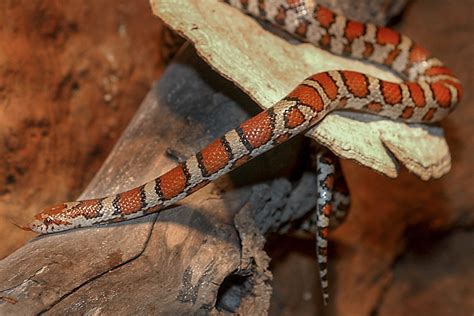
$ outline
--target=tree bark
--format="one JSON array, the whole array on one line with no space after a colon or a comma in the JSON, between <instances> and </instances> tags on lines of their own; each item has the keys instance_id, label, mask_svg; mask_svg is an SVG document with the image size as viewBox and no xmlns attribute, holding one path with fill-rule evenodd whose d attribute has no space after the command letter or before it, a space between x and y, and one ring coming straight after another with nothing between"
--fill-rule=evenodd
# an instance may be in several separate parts
<instances>
[{"instance_id":1,"label":"tree bark","mask_svg":"<svg viewBox=\"0 0 474 316\"><path fill-rule=\"evenodd\" d=\"M83 229L39 237L0 262L0 314L113 314L175 314L216 313L220 311L237 312L244 314L262 314L268 311L270 301L272 276L268 268L269 258L263 250L265 233L288 229L288 223L303 217L314 208L316 198L304 198L315 194L315 175L297 166L306 164L297 152L309 143L300 137L258 158L206 187L176 206L157 214L122 223ZM197 57L191 48L186 48L167 70L159 82L151 90L103 166L79 199L102 196L119 192L151 180L259 110L257 106L238 89L215 73ZM287 180L291 172L294 181Z\"/></svg>"}]
</instances>

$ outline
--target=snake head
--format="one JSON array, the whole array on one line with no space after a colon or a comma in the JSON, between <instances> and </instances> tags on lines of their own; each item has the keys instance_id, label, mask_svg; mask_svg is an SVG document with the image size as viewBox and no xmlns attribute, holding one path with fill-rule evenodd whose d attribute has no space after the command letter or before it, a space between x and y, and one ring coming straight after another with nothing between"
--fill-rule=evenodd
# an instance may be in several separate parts
<instances>
[{"instance_id":1,"label":"snake head","mask_svg":"<svg viewBox=\"0 0 474 316\"><path fill-rule=\"evenodd\" d=\"M64 220L64 211L69 208L67 203L63 203L55 206L44 209L36 215L34 220L26 226L19 226L22 230L32 231L40 234L44 234L62 231L67 229L71 225L68 221Z\"/></svg>"},{"instance_id":2,"label":"snake head","mask_svg":"<svg viewBox=\"0 0 474 316\"><path fill-rule=\"evenodd\" d=\"M35 219L35 220L31 222L26 225L15 225L21 229L27 231L32 231L39 234L44 234L48 233L48 226L42 221Z\"/></svg>"}]
</instances>

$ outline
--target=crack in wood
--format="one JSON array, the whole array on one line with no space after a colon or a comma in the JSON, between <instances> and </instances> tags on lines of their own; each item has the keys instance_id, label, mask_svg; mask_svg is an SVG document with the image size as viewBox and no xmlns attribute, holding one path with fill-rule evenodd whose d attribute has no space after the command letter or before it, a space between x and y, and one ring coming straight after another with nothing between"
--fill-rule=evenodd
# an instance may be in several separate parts
<instances>
[{"instance_id":1,"label":"crack in wood","mask_svg":"<svg viewBox=\"0 0 474 316\"><path fill-rule=\"evenodd\" d=\"M132 262L137 259L143 254L147 247L150 239L152 235L154 226L158 218L158 214L155 214L150 217L153 217L153 223L150 227L146 238L141 249L138 254L123 262L115 266L111 269L108 269L88 279L76 287L64 294L60 297L48 307L38 312L38 315L43 315L52 309L58 304L64 300L78 291L85 286L97 280L101 277L118 269Z\"/></svg>"}]
</instances>

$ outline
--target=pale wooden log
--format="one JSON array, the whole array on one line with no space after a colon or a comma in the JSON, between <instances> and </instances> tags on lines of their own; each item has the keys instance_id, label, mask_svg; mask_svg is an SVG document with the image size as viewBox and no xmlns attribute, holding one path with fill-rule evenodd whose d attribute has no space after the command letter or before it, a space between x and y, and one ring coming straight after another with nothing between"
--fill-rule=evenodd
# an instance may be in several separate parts
<instances>
[{"instance_id":1,"label":"pale wooden log","mask_svg":"<svg viewBox=\"0 0 474 316\"><path fill-rule=\"evenodd\" d=\"M337 56L308 43L299 43L293 39L289 40L287 35L251 17L221 1L213 0L188 0L185 5L177 5L176 1L168 0L150 0L153 12L178 33L191 41L200 55L219 73L235 83L263 108L268 108L289 93L308 76L317 73L332 70L352 70L368 74L378 78L397 82L402 79L388 69L358 60ZM451 169L451 156L442 128L437 125L407 124L378 116L347 111L333 111L305 134L328 148L341 158L353 160L378 172L394 178L399 175L399 161L409 170L424 180L441 177ZM315 1L307 1L308 5Z\"/></svg>"}]
</instances>

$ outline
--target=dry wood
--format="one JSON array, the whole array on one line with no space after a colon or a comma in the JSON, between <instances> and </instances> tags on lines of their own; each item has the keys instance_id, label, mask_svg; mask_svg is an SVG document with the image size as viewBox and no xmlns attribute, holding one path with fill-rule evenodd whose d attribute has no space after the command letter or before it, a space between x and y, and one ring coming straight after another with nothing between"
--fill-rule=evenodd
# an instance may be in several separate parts
<instances>
[{"instance_id":1,"label":"dry wood","mask_svg":"<svg viewBox=\"0 0 474 316\"><path fill-rule=\"evenodd\" d=\"M292 184L286 177L299 160L298 151L306 142L300 137L257 159L233 173L206 187L177 206L160 213L120 224L83 229L36 238L0 263L0 314L92 314L96 313L147 314L177 314L202 312L237 311L246 314L260 314L269 310L271 274L268 269L269 258L263 251L264 240L263 233L287 228L289 221L302 217L314 208L315 198L304 198L315 194L315 174L300 171ZM169 67L158 84L152 89L102 168L80 198L96 197L119 192L150 180L223 133L258 111L258 107L239 90L216 74L196 56L189 48L181 58Z\"/></svg>"}]
</instances>

